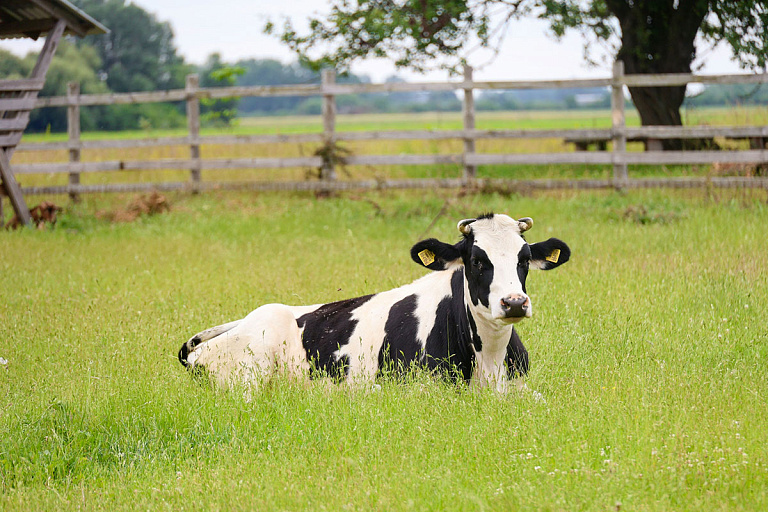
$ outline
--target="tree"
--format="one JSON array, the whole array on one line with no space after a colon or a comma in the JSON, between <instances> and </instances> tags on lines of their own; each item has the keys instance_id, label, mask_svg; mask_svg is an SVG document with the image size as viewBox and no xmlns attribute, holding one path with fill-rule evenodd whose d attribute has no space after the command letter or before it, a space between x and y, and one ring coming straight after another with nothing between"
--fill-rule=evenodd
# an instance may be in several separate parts
<instances>
[{"instance_id":1,"label":"tree","mask_svg":"<svg viewBox=\"0 0 768 512\"><path fill-rule=\"evenodd\" d=\"M768 1L764 0L489 0L356 0L335 0L327 18L311 18L308 35L300 35L287 19L279 33L273 23L266 24L265 32L275 34L298 55L300 60L314 67L331 66L344 69L354 60L369 57L389 57L398 66L424 71L440 59L438 66L456 69L462 62L468 46L475 44L497 51L510 21L525 16L534 16L548 20L553 34L559 38L569 30L581 31L587 45L597 41L608 46L615 58L624 62L628 74L673 73L690 73L696 54L698 37L712 44L727 43L744 69L765 69L768 37ZM685 86L673 87L631 87L630 93L644 125L681 125L679 109L685 97ZM506 12L500 17L491 14L500 9ZM674 147L674 140L667 147Z\"/></svg>"},{"instance_id":2,"label":"tree","mask_svg":"<svg viewBox=\"0 0 768 512\"><path fill-rule=\"evenodd\" d=\"M178 55L174 43L174 36L170 23L158 21L156 17L135 4L120 0L73 0L75 4L110 29L109 34L88 36L78 41L78 46L89 45L95 47L101 59L100 72L112 92L132 92L184 88L185 76L192 71L192 67L184 63L183 57Z\"/></svg>"},{"instance_id":3,"label":"tree","mask_svg":"<svg viewBox=\"0 0 768 512\"><path fill-rule=\"evenodd\" d=\"M107 92L107 86L98 78L96 70L99 65L99 56L92 47L78 48L66 40L62 40L54 55L47 73L44 86L40 93L41 97L66 95L68 82L79 82L82 94ZM66 107L51 107L50 108L36 109L31 112L30 121L26 130L33 132L50 130L57 131L67 131ZM0 79L16 79L28 77L37 60L37 54L31 51L23 59L4 51L0 51ZM86 130L95 128L98 122L98 116L89 115L82 117L82 128Z\"/></svg>"},{"instance_id":4,"label":"tree","mask_svg":"<svg viewBox=\"0 0 768 512\"><path fill-rule=\"evenodd\" d=\"M199 84L203 87L227 87L235 85L237 77L245 73L245 68L238 66L231 66L223 62L219 53L213 53L208 58L202 69L202 77ZM203 119L207 124L219 125L230 127L236 116L240 97L228 97L230 98L215 99L205 98L201 100Z\"/></svg>"}]
</instances>

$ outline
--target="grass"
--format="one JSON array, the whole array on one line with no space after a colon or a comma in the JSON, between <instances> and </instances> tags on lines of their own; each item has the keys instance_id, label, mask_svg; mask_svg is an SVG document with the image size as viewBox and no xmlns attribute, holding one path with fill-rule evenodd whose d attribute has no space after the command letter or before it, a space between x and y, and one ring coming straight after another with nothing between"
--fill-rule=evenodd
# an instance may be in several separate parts
<instances>
[{"instance_id":1,"label":"grass","mask_svg":"<svg viewBox=\"0 0 768 512\"><path fill-rule=\"evenodd\" d=\"M768 217L765 192L719 196L639 191L624 195L613 193L541 195L537 197L389 192L318 200L303 194L214 193L170 196L173 212L122 225L96 219L96 210L119 208L131 199L124 196L87 196L83 203L68 206L54 231L0 232L0 380L0 510L119 509L426 510L765 510L768 506L768 453L766 449L768 378L768 274L764 271ZM571 244L573 259L557 271L532 273L527 286L536 303L536 316L518 326L533 363L527 385L545 395L546 404L525 396L474 392L415 373L409 382L381 381L381 391L276 381L248 401L190 378L175 358L180 344L198 330L243 316L259 304L324 302L392 288L424 273L410 261L408 250L421 236L455 240L455 221L488 209L536 219L529 241L556 236ZM423 232L445 205L447 211L430 232Z\"/></svg>"}]
</instances>

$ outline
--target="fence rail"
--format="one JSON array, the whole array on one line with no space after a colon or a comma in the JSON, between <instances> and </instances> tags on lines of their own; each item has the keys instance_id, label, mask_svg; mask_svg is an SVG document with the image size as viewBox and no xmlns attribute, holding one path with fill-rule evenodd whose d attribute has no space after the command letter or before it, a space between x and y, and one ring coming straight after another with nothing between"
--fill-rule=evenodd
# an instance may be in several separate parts
<instances>
[{"instance_id":1,"label":"fence rail","mask_svg":"<svg viewBox=\"0 0 768 512\"><path fill-rule=\"evenodd\" d=\"M768 126L657 126L627 127L625 119L625 86L671 86L691 83L714 84L755 84L768 82L768 75L704 75L682 74L654 75L624 75L622 62L616 62L611 78L531 81L475 81L468 66L461 81L419 83L337 84L333 71L323 72L321 84L302 85L199 88L197 76L189 75L185 89L152 92L81 95L78 84L70 84L67 96L38 98L34 107L68 107L68 140L60 142L22 143L17 148L23 151L68 150L68 161L40 164L21 164L12 166L16 174L65 173L69 175L69 185L23 188L25 194L50 194L67 193L74 197L82 193L139 191L154 188L161 190L243 188L266 190L335 190L355 188L420 188L500 185L539 189L563 188L726 187L755 187L768 189L768 179L755 177L631 179L628 172L628 165L743 163L761 165L768 162ZM606 129L478 130L475 125L474 90L569 88L576 87L611 87L612 126ZM409 92L416 91L458 91L462 93L462 130L422 130L341 132L336 129L336 97L350 94ZM264 135L200 135L200 101L204 100L235 97L316 96L322 97L322 133ZM88 106L185 101L187 116L188 136L126 140L81 140L80 109ZM203 158L200 146L216 144L291 144L314 143L329 149L339 142L372 140L457 140L463 143L462 152L447 154L353 155L334 158L315 156L280 158ZM477 178L477 166L498 165L588 164L613 166L612 179L546 180L494 180ZM340 163L351 166L418 165L455 164L463 169L460 177L445 179L338 180L335 166ZM609 151L581 151L550 153L479 153L476 144L478 140L560 138L567 141L612 143ZM272 169L306 167L320 169L321 181L224 182L202 181L201 172L225 169ZM710 138L714 137L750 140L750 149L734 151L627 151L627 140L644 140ZM83 173L165 169L189 170L189 182L119 183L99 185L81 185L80 178ZM82 152L97 149L120 149L154 147L159 146L185 146L189 148L189 158L82 162Z\"/></svg>"}]
</instances>

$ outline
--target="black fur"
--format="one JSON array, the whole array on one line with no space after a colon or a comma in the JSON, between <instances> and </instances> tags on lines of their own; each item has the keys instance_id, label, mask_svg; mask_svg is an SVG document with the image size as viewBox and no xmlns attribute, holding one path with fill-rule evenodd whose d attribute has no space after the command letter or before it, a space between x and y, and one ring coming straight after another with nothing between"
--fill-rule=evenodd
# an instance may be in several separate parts
<instances>
[{"instance_id":1,"label":"black fur","mask_svg":"<svg viewBox=\"0 0 768 512\"><path fill-rule=\"evenodd\" d=\"M200 344L201 340L200 336L195 336L190 340L186 343L183 344L178 354L178 358L181 364L188 368L191 366L187 360L188 355L196 346Z\"/></svg>"},{"instance_id":2,"label":"black fur","mask_svg":"<svg viewBox=\"0 0 768 512\"><path fill-rule=\"evenodd\" d=\"M506 360L508 377L511 379L519 376L523 376L527 374L529 369L529 360L528 353L514 327L507 348Z\"/></svg>"},{"instance_id":3,"label":"black fur","mask_svg":"<svg viewBox=\"0 0 768 512\"><path fill-rule=\"evenodd\" d=\"M489 307L489 303L490 287L493 280L494 272L494 267L484 250L472 244L462 255L467 274L467 280L470 297L473 303L476 307L481 302L485 307Z\"/></svg>"},{"instance_id":4,"label":"black fur","mask_svg":"<svg viewBox=\"0 0 768 512\"><path fill-rule=\"evenodd\" d=\"M542 270L550 270L563 264L569 260L571 252L568 246L562 241L556 238L550 238L548 240L529 245L531 252L531 259L543 262ZM545 260L556 250L560 251L557 262L553 262Z\"/></svg>"},{"instance_id":5,"label":"black fur","mask_svg":"<svg viewBox=\"0 0 768 512\"><path fill-rule=\"evenodd\" d=\"M448 263L457 260L461 257L460 243L454 246L440 241L434 238L430 238L419 242L412 247L411 254L413 261L431 270L439 271L445 269ZM426 266L418 254L424 250L430 250L434 255L435 260Z\"/></svg>"},{"instance_id":6,"label":"black fur","mask_svg":"<svg viewBox=\"0 0 768 512\"><path fill-rule=\"evenodd\" d=\"M469 324L471 329L472 339L472 343L474 348L476 352L482 351L482 341L477 331L477 327L474 319L471 313L469 306L467 304L466 308L466 312Z\"/></svg>"},{"instance_id":7,"label":"black fur","mask_svg":"<svg viewBox=\"0 0 768 512\"><path fill-rule=\"evenodd\" d=\"M341 346L348 344L358 321L351 319L352 312L370 299L373 294L322 305L316 310L300 317L296 320L299 328L304 328L302 342L307 355L307 359L310 363L310 377L315 378L323 376L330 376L336 378L341 378L346 376L349 366L348 357L337 358L334 354Z\"/></svg>"},{"instance_id":8,"label":"black fur","mask_svg":"<svg viewBox=\"0 0 768 512\"><path fill-rule=\"evenodd\" d=\"M455 270L452 276L451 285L452 295L444 298L438 305L434 327L427 338L425 362L428 368L439 371L449 377L454 378L462 377L466 382L471 379L475 358L471 345L472 341L472 335L466 310L464 298L464 270Z\"/></svg>"},{"instance_id":9,"label":"black fur","mask_svg":"<svg viewBox=\"0 0 768 512\"><path fill-rule=\"evenodd\" d=\"M417 338L419 322L415 315L418 300L416 295L410 295L394 304L390 310L385 326L385 337L378 356L379 371L392 369L399 372L404 370L421 357L421 346Z\"/></svg>"},{"instance_id":10,"label":"black fur","mask_svg":"<svg viewBox=\"0 0 768 512\"><path fill-rule=\"evenodd\" d=\"M530 246L525 244L518 254L518 261L517 270L518 276L522 286L523 292L527 294L526 285L526 280L528 275L530 264L531 255L531 251Z\"/></svg>"}]
</instances>

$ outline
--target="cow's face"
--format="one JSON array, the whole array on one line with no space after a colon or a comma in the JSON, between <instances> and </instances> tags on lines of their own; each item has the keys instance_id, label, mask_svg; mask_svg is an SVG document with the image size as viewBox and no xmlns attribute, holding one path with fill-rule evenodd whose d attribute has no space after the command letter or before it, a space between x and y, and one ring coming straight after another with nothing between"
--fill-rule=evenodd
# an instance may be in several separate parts
<instances>
[{"instance_id":1,"label":"cow's face","mask_svg":"<svg viewBox=\"0 0 768 512\"><path fill-rule=\"evenodd\" d=\"M526 278L530 268L549 270L567 262L570 256L570 250L564 242L554 238L534 244L528 244L521 234L532 226L533 222L530 218L515 220L505 215L487 214L475 219L467 219L459 222L458 227L464 238L453 246L434 239L425 240L416 244L411 251L413 260L432 270L441 270L458 265L463 265L467 288L473 308L487 318L504 323L512 323L531 316L533 311L531 301L526 290Z\"/></svg>"}]
</instances>

